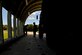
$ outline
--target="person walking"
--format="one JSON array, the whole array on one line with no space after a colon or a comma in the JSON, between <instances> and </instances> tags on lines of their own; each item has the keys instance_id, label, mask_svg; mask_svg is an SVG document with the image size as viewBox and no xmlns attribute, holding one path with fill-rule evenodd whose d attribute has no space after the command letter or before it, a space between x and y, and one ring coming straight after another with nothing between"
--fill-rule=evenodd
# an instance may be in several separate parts
<instances>
[{"instance_id":1,"label":"person walking","mask_svg":"<svg viewBox=\"0 0 82 55\"><path fill-rule=\"evenodd\" d=\"M25 25L23 29L24 31L24 35L28 36L27 35L27 29L28 25L29 24Z\"/></svg>"},{"instance_id":2,"label":"person walking","mask_svg":"<svg viewBox=\"0 0 82 55\"><path fill-rule=\"evenodd\" d=\"M34 21L33 24L34 25L33 28L33 37L35 37L36 36L37 26Z\"/></svg>"}]
</instances>

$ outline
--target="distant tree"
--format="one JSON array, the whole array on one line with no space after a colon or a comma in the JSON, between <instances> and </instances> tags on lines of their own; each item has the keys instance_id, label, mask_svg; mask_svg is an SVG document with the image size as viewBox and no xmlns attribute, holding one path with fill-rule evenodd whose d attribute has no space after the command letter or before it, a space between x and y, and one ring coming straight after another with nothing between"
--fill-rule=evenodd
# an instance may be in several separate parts
<instances>
[{"instance_id":1,"label":"distant tree","mask_svg":"<svg viewBox=\"0 0 82 55\"><path fill-rule=\"evenodd\" d=\"M39 25L37 25L37 31L39 31Z\"/></svg>"},{"instance_id":2,"label":"distant tree","mask_svg":"<svg viewBox=\"0 0 82 55\"><path fill-rule=\"evenodd\" d=\"M8 30L8 25L3 25L3 30ZM12 30L15 30L13 29L15 28L11 27Z\"/></svg>"},{"instance_id":3,"label":"distant tree","mask_svg":"<svg viewBox=\"0 0 82 55\"><path fill-rule=\"evenodd\" d=\"M3 30L7 30L8 28L8 26L7 25L3 25Z\"/></svg>"},{"instance_id":4,"label":"distant tree","mask_svg":"<svg viewBox=\"0 0 82 55\"><path fill-rule=\"evenodd\" d=\"M34 28L33 24L28 24L27 29L27 31L33 31L33 26ZM37 32L39 29L39 25L37 25Z\"/></svg>"},{"instance_id":5,"label":"distant tree","mask_svg":"<svg viewBox=\"0 0 82 55\"><path fill-rule=\"evenodd\" d=\"M27 28L28 31L33 31L33 25L31 24L29 24Z\"/></svg>"}]
</instances>

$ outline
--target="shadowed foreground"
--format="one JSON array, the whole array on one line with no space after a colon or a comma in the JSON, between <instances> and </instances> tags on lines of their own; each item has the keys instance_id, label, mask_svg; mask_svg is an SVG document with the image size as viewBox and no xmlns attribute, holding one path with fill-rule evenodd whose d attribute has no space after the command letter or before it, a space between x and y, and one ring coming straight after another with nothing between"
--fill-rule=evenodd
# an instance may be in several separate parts
<instances>
[{"instance_id":1,"label":"shadowed foreground","mask_svg":"<svg viewBox=\"0 0 82 55\"><path fill-rule=\"evenodd\" d=\"M0 54L1 55L55 55L55 52L54 52L50 49L47 47L45 38L45 36L43 40L40 40L38 37L38 32L36 38L33 37L33 33L32 32L28 32L28 36L26 36L22 38L17 42L10 47L5 51Z\"/></svg>"}]
</instances>

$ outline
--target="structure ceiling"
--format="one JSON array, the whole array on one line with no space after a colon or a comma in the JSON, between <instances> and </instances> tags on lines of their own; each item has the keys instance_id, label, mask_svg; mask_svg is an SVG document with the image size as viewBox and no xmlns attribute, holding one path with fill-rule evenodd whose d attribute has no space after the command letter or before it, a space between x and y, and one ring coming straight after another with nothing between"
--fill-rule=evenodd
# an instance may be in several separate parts
<instances>
[{"instance_id":1,"label":"structure ceiling","mask_svg":"<svg viewBox=\"0 0 82 55\"><path fill-rule=\"evenodd\" d=\"M29 14L27 13L31 13L30 14L35 11L40 10L41 10L41 8L42 0L2 0L2 5L5 9L9 11L19 19L24 22L28 16Z\"/></svg>"}]
</instances>

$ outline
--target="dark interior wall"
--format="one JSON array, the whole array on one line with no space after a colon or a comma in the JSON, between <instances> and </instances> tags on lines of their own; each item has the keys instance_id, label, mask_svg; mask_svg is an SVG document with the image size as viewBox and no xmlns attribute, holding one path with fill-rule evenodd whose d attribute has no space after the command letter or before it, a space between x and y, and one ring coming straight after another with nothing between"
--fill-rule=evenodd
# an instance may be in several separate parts
<instances>
[{"instance_id":1,"label":"dark interior wall","mask_svg":"<svg viewBox=\"0 0 82 55\"><path fill-rule=\"evenodd\" d=\"M74 37L76 34L74 31L76 21L75 23L74 18L77 17L75 11L76 10L75 7L74 3L71 1L57 1L47 0L43 0L42 9L43 15L42 16L44 17L41 17L45 19L45 24L44 24L46 27L47 38L45 39L47 39L47 43L49 47L55 51L56 51L56 54L70 55L74 54L75 50L75 42L74 38L76 37Z\"/></svg>"}]
</instances>

